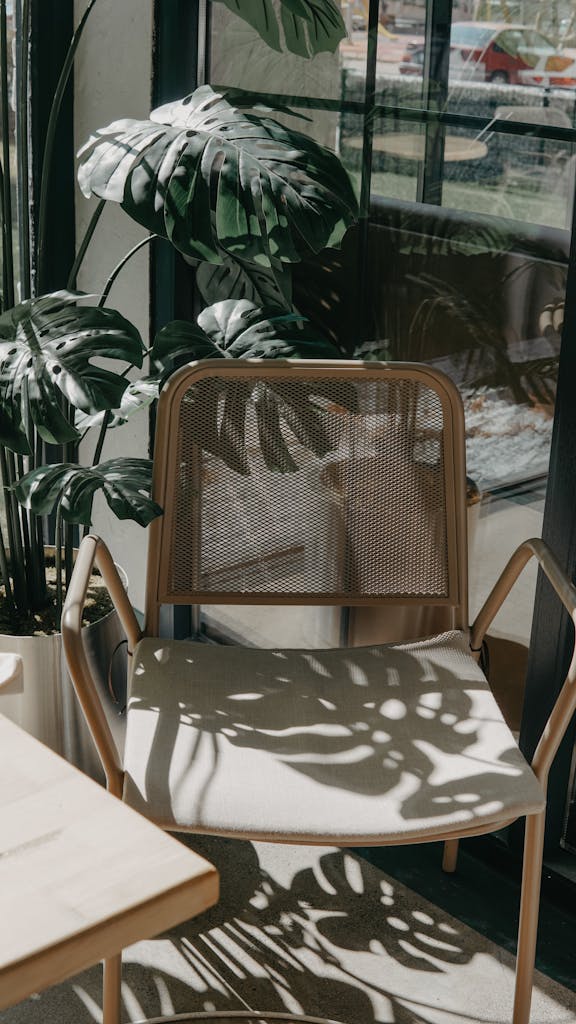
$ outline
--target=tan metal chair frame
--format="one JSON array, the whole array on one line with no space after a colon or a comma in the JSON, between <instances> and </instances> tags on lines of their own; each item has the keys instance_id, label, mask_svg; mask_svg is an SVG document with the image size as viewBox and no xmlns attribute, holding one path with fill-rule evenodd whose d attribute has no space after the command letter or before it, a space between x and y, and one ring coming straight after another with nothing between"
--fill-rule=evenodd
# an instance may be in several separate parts
<instances>
[{"instance_id":1,"label":"tan metal chair frame","mask_svg":"<svg viewBox=\"0 0 576 1024\"><path fill-rule=\"evenodd\" d=\"M108 548L98 536L86 536L80 547L62 618L63 641L70 673L104 768L109 791L122 799L123 767L92 678L81 639L82 614L93 566L99 568L125 630L130 653L144 636L156 636L160 603L172 600L162 568L162 531L169 523L169 495L163 493L171 456L169 430L162 426L157 441L153 496L162 504L167 498L165 515L153 524L150 532L145 627L141 629ZM526 825L517 957L516 983L512 1024L529 1024L536 944L545 819L543 812L526 816ZM537 538L523 542L512 555L470 629L470 647L477 659L488 628L526 564L535 557L576 626L576 590L545 543ZM576 655L573 651L568 673L536 747L531 766L545 792L550 768L576 707ZM466 628L467 562L461 555L466 549L465 503L463 499L454 526L452 555L459 556L460 572L449 576L455 628ZM488 825L459 828L433 837L445 843L443 866L448 872L455 869L459 838L496 831L515 819L509 819ZM120 959L116 958L105 966L105 1024L115 1024L119 1019ZM185 367L172 377L162 398L165 414L190 382L191 367ZM320 365L332 375L366 372L366 364L306 362L312 374ZM460 402L449 393L452 386L446 383L446 409L457 418L456 442L463 447L464 434ZM262 365L257 361L242 363L243 374L262 373ZM208 361L193 368L196 378L211 371ZM455 451L455 462L464 465L464 452ZM184 604L198 601L197 593L181 599ZM405 370L407 365L393 364L386 371ZM315 600L310 603L339 603L333 599ZM455 486L465 492L463 480L455 479ZM392 838L377 845L399 845ZM274 373L275 363L269 360L267 369ZM373 598L354 603L375 603ZM190 1014L173 1019L194 1019ZM406 841L421 842L417 837ZM302 604L300 596L293 603Z\"/></svg>"}]
</instances>

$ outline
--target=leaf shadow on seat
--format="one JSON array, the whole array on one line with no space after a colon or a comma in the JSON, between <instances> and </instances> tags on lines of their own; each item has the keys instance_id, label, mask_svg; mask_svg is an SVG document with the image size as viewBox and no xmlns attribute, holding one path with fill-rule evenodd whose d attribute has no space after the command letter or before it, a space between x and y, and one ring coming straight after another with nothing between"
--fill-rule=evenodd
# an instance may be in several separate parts
<instances>
[{"instance_id":1,"label":"leaf shadow on seat","mask_svg":"<svg viewBox=\"0 0 576 1024\"><path fill-rule=\"evenodd\" d=\"M149 799L171 801L173 764L167 754L178 742L181 778L193 766L202 765L195 797L199 808L220 774L221 755L227 749L266 752L284 767L326 787L368 796L388 795L404 820L435 819L457 811L459 821L469 820L492 803L498 811L504 786L509 795L522 781L522 759L499 719L491 698L469 666L461 677L452 672L433 649L419 663L402 648L359 648L347 651L266 651L219 648L214 659L214 649L185 643L163 648L158 640L157 660L170 668L170 679L145 680L148 669L136 663L136 690L130 701L130 715L152 712L154 720L144 788ZM195 686L194 677L204 680Z\"/></svg>"}]
</instances>

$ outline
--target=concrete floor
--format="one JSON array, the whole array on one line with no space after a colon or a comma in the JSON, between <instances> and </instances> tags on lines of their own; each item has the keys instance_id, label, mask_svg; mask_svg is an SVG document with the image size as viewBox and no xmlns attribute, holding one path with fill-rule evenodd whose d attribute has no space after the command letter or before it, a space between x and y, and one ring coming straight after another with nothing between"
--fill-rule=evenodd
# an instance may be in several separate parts
<instances>
[{"instance_id":1,"label":"concrete floor","mask_svg":"<svg viewBox=\"0 0 576 1024\"><path fill-rule=\"evenodd\" d=\"M324 848L282 847L196 837L190 844L219 866L222 878L222 899L214 910L154 940L139 943L124 952L124 1020L189 1011L255 1009L300 1012L355 1024L510 1024L513 988L513 958L499 947L353 853ZM86 1024L101 1020L101 970L96 966L76 978L1 1014L1 1024ZM572 1024L576 1019L576 995L540 974L536 977L531 1024Z\"/></svg>"}]
</instances>

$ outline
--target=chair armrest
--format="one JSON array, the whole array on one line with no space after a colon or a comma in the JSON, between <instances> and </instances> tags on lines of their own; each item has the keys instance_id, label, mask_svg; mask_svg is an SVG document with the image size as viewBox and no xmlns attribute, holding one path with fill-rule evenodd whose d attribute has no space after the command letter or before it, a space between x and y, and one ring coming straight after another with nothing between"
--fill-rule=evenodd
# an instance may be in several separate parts
<instances>
[{"instance_id":1,"label":"chair armrest","mask_svg":"<svg viewBox=\"0 0 576 1024\"><path fill-rule=\"evenodd\" d=\"M484 637L490 625L526 564L534 557L567 610L576 630L576 589L545 542L540 539L529 539L519 546L510 559L471 626L470 649L475 653L480 650ZM539 739L532 761L532 768L545 788L549 771L557 751L576 708L576 642L573 646L569 670Z\"/></svg>"},{"instance_id":2,"label":"chair armrest","mask_svg":"<svg viewBox=\"0 0 576 1024\"><path fill-rule=\"evenodd\" d=\"M82 621L87 592L93 569L96 564L100 571L128 639L129 652L142 636L141 631L118 572L108 549L101 539L92 534L83 539L79 548L64 605L61 623L63 645L70 675L106 775L108 790L121 797L123 775L122 766L86 655L82 638Z\"/></svg>"}]
</instances>

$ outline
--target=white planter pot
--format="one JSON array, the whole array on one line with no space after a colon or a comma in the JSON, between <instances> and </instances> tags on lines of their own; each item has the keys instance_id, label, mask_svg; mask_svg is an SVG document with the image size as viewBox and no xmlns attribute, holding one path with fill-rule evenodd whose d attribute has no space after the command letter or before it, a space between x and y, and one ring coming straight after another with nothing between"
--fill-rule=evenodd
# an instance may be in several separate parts
<instances>
[{"instance_id":1,"label":"white planter pot","mask_svg":"<svg viewBox=\"0 0 576 1024\"><path fill-rule=\"evenodd\" d=\"M63 652L60 633L49 636L17 636L0 634L0 653L18 653L23 661L23 688L21 693L0 693L0 712L92 777L103 780L103 774L99 760L68 673ZM126 718L121 714L126 686L126 650L123 632L117 614L113 611L97 622L83 628L83 636L87 657L99 686L100 694L116 743L122 752ZM111 685L120 702L115 703L110 692L108 678L111 664Z\"/></svg>"}]
</instances>

